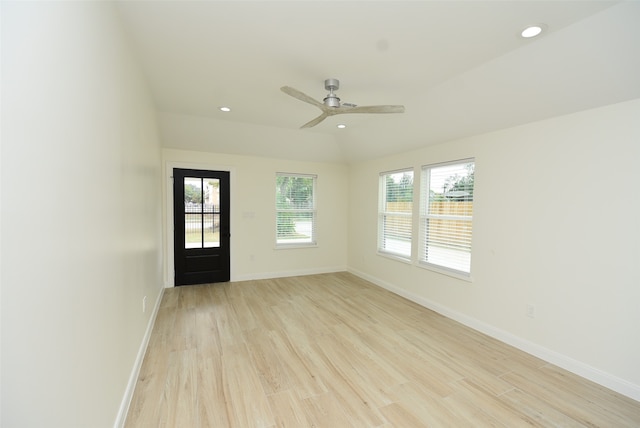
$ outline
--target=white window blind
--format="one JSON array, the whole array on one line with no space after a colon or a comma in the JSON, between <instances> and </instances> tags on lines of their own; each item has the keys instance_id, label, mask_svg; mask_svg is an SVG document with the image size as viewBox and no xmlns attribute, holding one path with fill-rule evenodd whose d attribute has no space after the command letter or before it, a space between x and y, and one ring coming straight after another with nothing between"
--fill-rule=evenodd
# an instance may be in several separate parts
<instances>
[{"instance_id":1,"label":"white window blind","mask_svg":"<svg viewBox=\"0 0 640 428\"><path fill-rule=\"evenodd\" d=\"M473 158L449 163L426 166L422 167L420 222L419 262L425 265L443 269L466 276L470 276L471 258L473 203L474 195L474 170L475 166Z\"/></svg>"},{"instance_id":2,"label":"white window blind","mask_svg":"<svg viewBox=\"0 0 640 428\"><path fill-rule=\"evenodd\" d=\"M413 170L402 170L391 172L381 173L379 181L378 238L378 251L410 260L411 254L413 211Z\"/></svg>"},{"instance_id":3,"label":"white window blind","mask_svg":"<svg viewBox=\"0 0 640 428\"><path fill-rule=\"evenodd\" d=\"M291 246L301 246L316 245L316 212L315 189L317 176L300 174L276 173L276 246L280 247Z\"/></svg>"}]
</instances>

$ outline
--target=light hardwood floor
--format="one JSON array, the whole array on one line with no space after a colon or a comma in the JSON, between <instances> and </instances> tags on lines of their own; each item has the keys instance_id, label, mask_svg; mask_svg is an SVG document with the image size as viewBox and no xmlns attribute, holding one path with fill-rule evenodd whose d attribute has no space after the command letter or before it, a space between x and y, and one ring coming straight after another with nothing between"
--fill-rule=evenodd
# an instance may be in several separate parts
<instances>
[{"instance_id":1,"label":"light hardwood floor","mask_svg":"<svg viewBox=\"0 0 640 428\"><path fill-rule=\"evenodd\" d=\"M518 427L522 426L569 427L640 427L640 403L583 379L468 328L345 272L310 276L180 287L165 291L126 422L126 427L445 427Z\"/></svg>"}]
</instances>

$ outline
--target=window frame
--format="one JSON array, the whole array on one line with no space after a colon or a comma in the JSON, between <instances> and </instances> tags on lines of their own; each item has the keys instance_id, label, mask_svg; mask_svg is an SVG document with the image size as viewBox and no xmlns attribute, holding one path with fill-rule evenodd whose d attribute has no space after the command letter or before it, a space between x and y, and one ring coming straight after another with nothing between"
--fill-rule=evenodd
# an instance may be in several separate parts
<instances>
[{"instance_id":1,"label":"window frame","mask_svg":"<svg viewBox=\"0 0 640 428\"><path fill-rule=\"evenodd\" d=\"M425 165L420 168L420 208L418 234L418 251L417 262L418 266L434 271L468 281L472 281L472 262L473 226L473 205L471 205L471 215L458 215L436 214L428 212L430 203L430 186L432 178L431 171L437 168L449 166L473 164L475 174L475 157L451 161ZM459 269L430 261L427 260L427 252L429 247L427 242L429 230L428 221L430 220L468 222L469 234L469 259L466 266L469 270ZM475 200L475 175L474 178L473 195L471 201Z\"/></svg>"},{"instance_id":2,"label":"window frame","mask_svg":"<svg viewBox=\"0 0 640 428\"><path fill-rule=\"evenodd\" d=\"M383 256L392 258L404 262L411 263L413 255L413 238L414 231L413 224L415 205L414 207L415 171L413 167L409 167L391 171L387 171L379 173L379 184L377 234L377 253ZM412 206L410 212L392 211L387 210L387 177L392 175L410 173L412 178L411 201ZM385 224L388 217L402 218L409 219L404 221L409 227L409 241L408 245L409 253L407 254L398 251L394 251L385 245L386 238L385 235Z\"/></svg>"},{"instance_id":3,"label":"window frame","mask_svg":"<svg viewBox=\"0 0 640 428\"><path fill-rule=\"evenodd\" d=\"M275 249L309 248L318 246L317 234L317 174L296 173L276 172L275 191ZM312 180L312 193L311 197L312 207L303 209L284 209L278 207L278 177L307 178ZM311 226L311 242L302 241L292 242L281 242L278 231L280 226L279 220L279 213L306 213L311 214L312 223Z\"/></svg>"}]
</instances>

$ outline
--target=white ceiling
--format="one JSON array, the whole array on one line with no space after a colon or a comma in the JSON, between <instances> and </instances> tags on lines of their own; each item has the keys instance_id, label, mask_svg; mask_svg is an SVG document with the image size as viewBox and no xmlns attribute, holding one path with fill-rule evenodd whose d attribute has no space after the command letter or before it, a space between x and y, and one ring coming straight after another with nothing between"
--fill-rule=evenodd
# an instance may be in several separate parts
<instances>
[{"instance_id":1,"label":"white ceiling","mask_svg":"<svg viewBox=\"0 0 640 428\"><path fill-rule=\"evenodd\" d=\"M159 113L161 139L165 147L312 160L348 162L384 155L640 97L640 2L600 1L277 1L130 1L117 4L148 81ZM404 104L405 114L333 116L311 129L297 129L320 113L318 109L281 93L280 86L290 85L321 101L326 94L322 81L332 76L342 83L338 94L343 101L361 105ZM525 40L518 33L528 24L544 23L548 30L536 39ZM217 109L226 104L233 112L224 114ZM343 131L335 127L342 121L349 126Z\"/></svg>"}]
</instances>

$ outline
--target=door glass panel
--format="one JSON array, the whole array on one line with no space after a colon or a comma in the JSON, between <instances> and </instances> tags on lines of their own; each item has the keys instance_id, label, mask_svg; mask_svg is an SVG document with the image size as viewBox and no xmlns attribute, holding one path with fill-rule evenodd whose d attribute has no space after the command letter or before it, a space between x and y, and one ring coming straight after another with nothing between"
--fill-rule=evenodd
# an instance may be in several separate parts
<instances>
[{"instance_id":1,"label":"door glass panel","mask_svg":"<svg viewBox=\"0 0 640 428\"><path fill-rule=\"evenodd\" d=\"M204 234L204 248L216 247L220 247L220 218L219 214L205 213L204 216L205 231Z\"/></svg>"},{"instance_id":2,"label":"door glass panel","mask_svg":"<svg viewBox=\"0 0 640 428\"><path fill-rule=\"evenodd\" d=\"M203 238L203 246L206 248L220 246L220 180L213 178L205 178L203 181L206 196L203 211L203 223L205 227L205 230Z\"/></svg>"},{"instance_id":3,"label":"door glass panel","mask_svg":"<svg viewBox=\"0 0 640 428\"><path fill-rule=\"evenodd\" d=\"M220 179L208 178L184 177L184 201L185 223L185 249L220 247L220 197L219 193Z\"/></svg>"},{"instance_id":4,"label":"door glass panel","mask_svg":"<svg viewBox=\"0 0 640 428\"><path fill-rule=\"evenodd\" d=\"M201 213L193 214L189 213L185 213L185 248L202 248L202 236L201 217Z\"/></svg>"},{"instance_id":5,"label":"door glass panel","mask_svg":"<svg viewBox=\"0 0 640 428\"><path fill-rule=\"evenodd\" d=\"M185 248L202 248L202 212L203 192L202 179L193 177L184 177L184 201L185 223Z\"/></svg>"}]
</instances>

